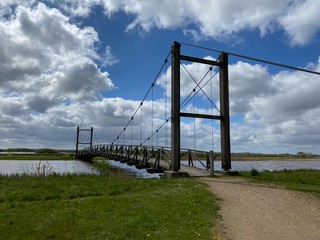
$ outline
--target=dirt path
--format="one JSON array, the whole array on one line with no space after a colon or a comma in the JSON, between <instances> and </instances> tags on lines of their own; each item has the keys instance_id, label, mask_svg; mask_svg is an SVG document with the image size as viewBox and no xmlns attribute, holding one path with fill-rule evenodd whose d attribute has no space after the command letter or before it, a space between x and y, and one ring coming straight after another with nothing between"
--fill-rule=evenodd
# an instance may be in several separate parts
<instances>
[{"instance_id":1,"label":"dirt path","mask_svg":"<svg viewBox=\"0 0 320 240\"><path fill-rule=\"evenodd\" d=\"M299 240L303 239L312 240L320 240L320 199L307 193L297 192L271 186L252 183L239 178L232 178L225 177L221 178L200 178L199 180L208 184L211 190L222 199L220 214L222 219L219 225L219 229L222 239L233 240L265 240L269 239L276 240Z\"/></svg>"}]
</instances>

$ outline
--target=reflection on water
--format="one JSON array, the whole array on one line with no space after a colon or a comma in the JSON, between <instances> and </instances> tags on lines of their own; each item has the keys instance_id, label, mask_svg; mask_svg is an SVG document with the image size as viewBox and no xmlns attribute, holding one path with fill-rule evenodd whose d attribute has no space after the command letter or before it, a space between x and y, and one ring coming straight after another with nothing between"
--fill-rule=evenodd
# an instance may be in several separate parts
<instances>
[{"instance_id":1,"label":"reflection on water","mask_svg":"<svg viewBox=\"0 0 320 240\"><path fill-rule=\"evenodd\" d=\"M117 161L109 160L109 163L113 166L132 173L135 177L140 178L160 178L160 174L155 174L157 173L152 174L148 173L145 169L138 169L134 166L130 166L124 163L123 163Z\"/></svg>"},{"instance_id":2,"label":"reflection on water","mask_svg":"<svg viewBox=\"0 0 320 240\"><path fill-rule=\"evenodd\" d=\"M232 170L237 171L248 171L254 168L255 169L259 171L267 170L271 171L275 171L287 169L316 169L320 170L320 161L315 160L311 161L307 160L302 160L304 161L232 161L231 166L232 164ZM221 171L221 161L215 161L214 163L214 167L215 171ZM199 161L194 161L194 164L196 167L203 168L203 167ZM201 161L205 164L206 164L205 161Z\"/></svg>"},{"instance_id":3,"label":"reflection on water","mask_svg":"<svg viewBox=\"0 0 320 240\"><path fill-rule=\"evenodd\" d=\"M53 160L47 161L25 160L0 160L0 174L8 175L17 174L30 174L35 173L36 168L40 165L41 166L48 166L51 173L64 174L70 173L83 174L95 174L99 173L89 164L81 161L73 160Z\"/></svg>"}]
</instances>

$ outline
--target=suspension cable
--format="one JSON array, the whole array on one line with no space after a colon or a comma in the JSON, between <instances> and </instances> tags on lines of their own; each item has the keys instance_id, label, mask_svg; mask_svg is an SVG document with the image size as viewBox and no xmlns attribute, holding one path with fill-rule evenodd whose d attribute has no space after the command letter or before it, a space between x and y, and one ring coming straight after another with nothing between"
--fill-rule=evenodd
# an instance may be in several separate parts
<instances>
[{"instance_id":1,"label":"suspension cable","mask_svg":"<svg viewBox=\"0 0 320 240\"><path fill-rule=\"evenodd\" d=\"M143 102L141 102L140 107L141 105L140 110L141 110L140 117L140 145L143 145L141 144L142 138L142 122L143 114L142 110Z\"/></svg>"},{"instance_id":2,"label":"suspension cable","mask_svg":"<svg viewBox=\"0 0 320 240\"><path fill-rule=\"evenodd\" d=\"M140 143L142 144L142 145L146 142L156 134L162 129L162 127L166 126L166 125L169 121L171 118L171 116L167 118L157 130L153 132L150 136Z\"/></svg>"},{"instance_id":3,"label":"suspension cable","mask_svg":"<svg viewBox=\"0 0 320 240\"><path fill-rule=\"evenodd\" d=\"M167 74L165 74L165 87L164 91L165 103L165 110L164 108L165 114L165 122L167 118L167 90L168 86L167 81ZM165 130L164 128L165 134L164 133L165 138L165 140L164 144L166 148L167 146L167 125L165 125Z\"/></svg>"},{"instance_id":4,"label":"suspension cable","mask_svg":"<svg viewBox=\"0 0 320 240\"><path fill-rule=\"evenodd\" d=\"M133 122L134 118L132 116L131 118L131 147L133 144Z\"/></svg>"},{"instance_id":5,"label":"suspension cable","mask_svg":"<svg viewBox=\"0 0 320 240\"><path fill-rule=\"evenodd\" d=\"M196 84L196 86L187 97L187 99L186 97L182 103L181 103L180 108L182 108L181 106L186 106L184 105L187 100L188 100L190 96L195 94L195 90L198 86L200 89L200 85L201 83L206 77L211 70L211 68L209 68L209 69L199 82L200 83L196 82L196 81L187 70L183 64L181 64L185 70L193 80Z\"/></svg>"},{"instance_id":6,"label":"suspension cable","mask_svg":"<svg viewBox=\"0 0 320 240\"><path fill-rule=\"evenodd\" d=\"M193 138L194 142L194 151L196 148L196 118L194 118L194 130L193 128L194 134L194 140ZM194 115L196 112L196 97L194 94L193 98L194 110ZM195 88L193 90L195 93Z\"/></svg>"},{"instance_id":7,"label":"suspension cable","mask_svg":"<svg viewBox=\"0 0 320 240\"><path fill-rule=\"evenodd\" d=\"M152 117L151 126L152 124L151 129L151 133L153 133L153 131L154 125L153 127L154 123L154 108L153 110L154 104L153 106L154 98L154 89L153 87L152 89ZM153 147L153 137L151 140L151 144ZM154 83L153 82L153 86L154 88Z\"/></svg>"},{"instance_id":8,"label":"suspension cable","mask_svg":"<svg viewBox=\"0 0 320 240\"><path fill-rule=\"evenodd\" d=\"M211 136L212 150L214 153L214 123L212 118L211 120L211 131L212 129ZM211 99L213 99L213 81L211 81L210 91ZM213 115L213 106L211 106L211 115ZM212 70L210 73L211 77L210 76L211 80L213 75L212 72Z\"/></svg>"},{"instance_id":9,"label":"suspension cable","mask_svg":"<svg viewBox=\"0 0 320 240\"><path fill-rule=\"evenodd\" d=\"M309 69L296 67L289 65L284 64L275 62L273 61L265 60L249 56L239 54L231 52L227 52L220 50L213 49L211 48L203 47L191 44L180 42L179 43L184 45L193 47L206 50L212 51L218 53L225 53L229 55L254 61L259 62L260 62L276 66L291 69L293 70L305 72L313 74L320 75L320 72L314 71Z\"/></svg>"},{"instance_id":10,"label":"suspension cable","mask_svg":"<svg viewBox=\"0 0 320 240\"><path fill-rule=\"evenodd\" d=\"M124 132L123 141L123 145L125 145L126 137L126 128L124 128Z\"/></svg>"},{"instance_id":11,"label":"suspension cable","mask_svg":"<svg viewBox=\"0 0 320 240\"><path fill-rule=\"evenodd\" d=\"M161 67L156 76L147 92L143 98L142 103L145 101L150 92L154 86L155 82L156 82L160 75L163 70L164 66L167 64L169 56L171 55L171 51L170 50L166 57ZM142 105L140 104L137 108L128 122L125 126L125 128L127 128L131 122L138 112ZM119 135L115 138L111 144L114 144L117 140L123 134L124 130L122 130Z\"/></svg>"},{"instance_id":12,"label":"suspension cable","mask_svg":"<svg viewBox=\"0 0 320 240\"><path fill-rule=\"evenodd\" d=\"M211 77L209 79L202 87L200 85L199 88L195 93L194 96L200 92L201 90L204 93L212 105L213 106L215 107L217 111L221 114L221 112L220 111L212 100L212 99L208 97L208 95L204 92L203 88L215 77L218 72L217 70L214 75ZM184 102L183 100L183 105L179 106L182 108L183 108L189 103L192 98L192 96L190 99L190 97L193 93L193 89L192 91L189 95L185 100ZM209 69L212 70L212 68Z\"/></svg>"},{"instance_id":13,"label":"suspension cable","mask_svg":"<svg viewBox=\"0 0 320 240\"><path fill-rule=\"evenodd\" d=\"M182 63L182 65L183 67L190 77L197 85L197 88L198 86L203 93L208 99L208 100L212 102L211 100L205 92L199 85L194 78L190 73L185 67ZM207 74L209 72L208 70Z\"/></svg>"}]
</instances>

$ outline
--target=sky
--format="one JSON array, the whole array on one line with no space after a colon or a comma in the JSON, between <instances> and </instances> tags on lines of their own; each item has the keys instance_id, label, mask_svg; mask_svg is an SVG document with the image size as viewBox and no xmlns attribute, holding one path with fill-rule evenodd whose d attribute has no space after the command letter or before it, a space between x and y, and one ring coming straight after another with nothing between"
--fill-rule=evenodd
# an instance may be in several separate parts
<instances>
[{"instance_id":1,"label":"sky","mask_svg":"<svg viewBox=\"0 0 320 240\"><path fill-rule=\"evenodd\" d=\"M138 144L149 137L170 116L170 50L174 41L181 42L181 54L213 60L217 59L219 53L190 46L186 44L254 57L320 72L320 14L320 0L199 0L48 0L44 1L24 0L0 0L0 148L42 148L75 149L77 125L84 129L94 128L94 144L111 143L125 127L154 81L155 85L117 143ZM249 60L229 55L230 118L231 122L231 152L289 153L306 152L320 155L320 76ZM197 87L194 81L199 82L204 77L202 84L208 82L204 89L186 104L184 111L212 114L219 114L219 81L216 67L209 71L209 66L181 61L181 102ZM182 147L220 152L220 133L218 121L182 118L181 135ZM169 146L170 126L168 122L147 144ZM80 140L85 142L89 135L82 131ZM208 98L215 104L214 108Z\"/></svg>"}]
</instances>

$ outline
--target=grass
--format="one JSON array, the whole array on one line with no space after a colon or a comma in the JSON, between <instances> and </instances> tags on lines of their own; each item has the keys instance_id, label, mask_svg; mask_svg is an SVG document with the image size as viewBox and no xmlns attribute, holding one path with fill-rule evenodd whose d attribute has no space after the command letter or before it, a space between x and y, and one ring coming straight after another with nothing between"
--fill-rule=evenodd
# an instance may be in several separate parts
<instances>
[{"instance_id":1,"label":"grass","mask_svg":"<svg viewBox=\"0 0 320 240\"><path fill-rule=\"evenodd\" d=\"M269 183L274 183L285 187L290 189L314 193L320 197L320 170L289 170L277 171L273 172L267 171L259 172L254 169L250 170L252 171L246 172L240 172L241 176L251 179L258 182Z\"/></svg>"},{"instance_id":2,"label":"grass","mask_svg":"<svg viewBox=\"0 0 320 240\"><path fill-rule=\"evenodd\" d=\"M7 176L0 176L0 225L1 239L213 239L213 234L214 220L217 216L217 200L212 194L208 192L205 186L192 179L152 180L135 179L116 175L74 175L56 176L52 175L47 177Z\"/></svg>"},{"instance_id":3,"label":"grass","mask_svg":"<svg viewBox=\"0 0 320 240\"><path fill-rule=\"evenodd\" d=\"M74 155L66 154L4 154L0 154L0 160L76 160L75 156Z\"/></svg>"}]
</instances>

